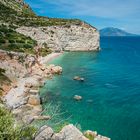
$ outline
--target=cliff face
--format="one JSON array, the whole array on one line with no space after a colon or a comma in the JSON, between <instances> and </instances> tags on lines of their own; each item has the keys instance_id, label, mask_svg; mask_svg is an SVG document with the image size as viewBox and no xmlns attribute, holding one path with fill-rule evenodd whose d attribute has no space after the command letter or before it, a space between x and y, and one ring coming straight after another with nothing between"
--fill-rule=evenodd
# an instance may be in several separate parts
<instances>
[{"instance_id":1,"label":"cliff face","mask_svg":"<svg viewBox=\"0 0 140 140\"><path fill-rule=\"evenodd\" d=\"M32 10L29 5L24 2L24 0L1 0L0 3L0 26L1 28L2 24L6 25L8 29L16 30L18 32L25 35L25 36L29 36L33 39L37 41L40 46L46 46L52 49L52 50L59 51L63 50L66 51L89 51L98 50L99 48L99 33L96 28L93 27L88 24L85 23L80 20L76 19L68 19L52 18L37 16ZM4 40L4 37L1 39Z\"/></svg>"},{"instance_id":2,"label":"cliff face","mask_svg":"<svg viewBox=\"0 0 140 140\"><path fill-rule=\"evenodd\" d=\"M18 32L30 37L38 42L38 44L43 46L44 45L56 51L88 51L99 50L99 33L97 29L85 23L79 25L57 26L40 27L34 28L36 27L21 27L16 30Z\"/></svg>"}]
</instances>

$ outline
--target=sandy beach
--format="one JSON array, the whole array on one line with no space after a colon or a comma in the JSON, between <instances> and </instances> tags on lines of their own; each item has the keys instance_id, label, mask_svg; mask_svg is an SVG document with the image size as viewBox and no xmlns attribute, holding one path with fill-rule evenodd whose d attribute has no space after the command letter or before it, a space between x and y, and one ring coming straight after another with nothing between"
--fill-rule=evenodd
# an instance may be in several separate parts
<instances>
[{"instance_id":1,"label":"sandy beach","mask_svg":"<svg viewBox=\"0 0 140 140\"><path fill-rule=\"evenodd\" d=\"M63 52L59 53L52 53L46 56L47 57L42 57L40 61L41 64L45 64L49 63L49 62L63 54Z\"/></svg>"}]
</instances>

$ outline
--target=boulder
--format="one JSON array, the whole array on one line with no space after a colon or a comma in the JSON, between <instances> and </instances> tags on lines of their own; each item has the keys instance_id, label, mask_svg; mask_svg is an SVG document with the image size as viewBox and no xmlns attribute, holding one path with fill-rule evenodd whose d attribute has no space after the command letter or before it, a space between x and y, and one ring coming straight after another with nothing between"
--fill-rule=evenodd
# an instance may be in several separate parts
<instances>
[{"instance_id":1,"label":"boulder","mask_svg":"<svg viewBox=\"0 0 140 140\"><path fill-rule=\"evenodd\" d=\"M46 68L53 74L61 74L62 72L62 67L53 65L50 65Z\"/></svg>"},{"instance_id":2,"label":"boulder","mask_svg":"<svg viewBox=\"0 0 140 140\"><path fill-rule=\"evenodd\" d=\"M36 105L40 105L40 97L37 95L30 95L28 102L28 104L36 106Z\"/></svg>"},{"instance_id":3,"label":"boulder","mask_svg":"<svg viewBox=\"0 0 140 140\"><path fill-rule=\"evenodd\" d=\"M80 80L80 77L78 76L76 76L72 79L76 80Z\"/></svg>"},{"instance_id":4,"label":"boulder","mask_svg":"<svg viewBox=\"0 0 140 140\"><path fill-rule=\"evenodd\" d=\"M82 100L82 96L77 95L76 94L73 98L78 101Z\"/></svg>"},{"instance_id":5,"label":"boulder","mask_svg":"<svg viewBox=\"0 0 140 140\"><path fill-rule=\"evenodd\" d=\"M62 67L58 66L56 66L51 69L51 70L53 74L61 74L62 72Z\"/></svg>"},{"instance_id":6,"label":"boulder","mask_svg":"<svg viewBox=\"0 0 140 140\"><path fill-rule=\"evenodd\" d=\"M58 133L53 135L52 140L88 140L74 125L70 124L66 126Z\"/></svg>"},{"instance_id":7,"label":"boulder","mask_svg":"<svg viewBox=\"0 0 140 140\"><path fill-rule=\"evenodd\" d=\"M72 79L74 80L81 81L81 82L85 81L85 79L79 76L76 76Z\"/></svg>"},{"instance_id":8,"label":"boulder","mask_svg":"<svg viewBox=\"0 0 140 140\"><path fill-rule=\"evenodd\" d=\"M35 138L35 140L51 140L51 138L54 133L52 129L53 128L51 128L47 126L42 126L44 127L41 127Z\"/></svg>"}]
</instances>

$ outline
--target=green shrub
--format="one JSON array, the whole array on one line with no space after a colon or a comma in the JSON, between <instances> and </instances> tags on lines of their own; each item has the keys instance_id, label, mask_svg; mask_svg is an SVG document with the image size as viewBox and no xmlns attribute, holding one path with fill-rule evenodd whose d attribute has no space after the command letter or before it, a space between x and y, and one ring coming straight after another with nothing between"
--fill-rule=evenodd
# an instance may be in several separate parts
<instances>
[{"instance_id":1,"label":"green shrub","mask_svg":"<svg viewBox=\"0 0 140 140\"><path fill-rule=\"evenodd\" d=\"M11 113L3 107L0 107L0 140L24 140L22 139L27 140L32 140L34 135L36 131L34 127L30 126L19 126L16 124L15 126L15 121Z\"/></svg>"},{"instance_id":2,"label":"green shrub","mask_svg":"<svg viewBox=\"0 0 140 140\"><path fill-rule=\"evenodd\" d=\"M84 136L90 140L94 140L94 139L93 135L88 134L84 134L86 135Z\"/></svg>"},{"instance_id":3,"label":"green shrub","mask_svg":"<svg viewBox=\"0 0 140 140\"><path fill-rule=\"evenodd\" d=\"M0 29L2 36L0 36L0 49L6 50L9 51L24 52L29 53L33 53L34 47L35 45L36 47L37 42L29 37L23 36L25 35L20 34L6 26L2 25L0 25ZM8 42L10 43L7 43Z\"/></svg>"}]
</instances>

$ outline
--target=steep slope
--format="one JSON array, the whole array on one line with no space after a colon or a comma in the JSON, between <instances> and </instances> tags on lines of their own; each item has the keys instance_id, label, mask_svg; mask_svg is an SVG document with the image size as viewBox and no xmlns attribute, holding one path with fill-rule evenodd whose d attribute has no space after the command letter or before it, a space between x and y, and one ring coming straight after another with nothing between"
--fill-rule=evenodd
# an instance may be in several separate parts
<instances>
[{"instance_id":1,"label":"steep slope","mask_svg":"<svg viewBox=\"0 0 140 140\"><path fill-rule=\"evenodd\" d=\"M37 42L40 47L48 47L55 51L59 51L63 50L70 51L89 51L98 50L99 48L99 33L97 29L88 24L77 19L66 19L52 18L37 16L32 10L29 5L28 5L22 0L0 0L0 26L5 25L9 28L21 34L24 34L24 36L31 37L32 42L37 41ZM4 40L2 35L1 41L2 40ZM27 40L29 39L28 37Z\"/></svg>"},{"instance_id":2,"label":"steep slope","mask_svg":"<svg viewBox=\"0 0 140 140\"><path fill-rule=\"evenodd\" d=\"M100 30L100 35L103 36L137 36L135 34L127 33L126 31L116 28L110 27L105 28Z\"/></svg>"}]
</instances>

